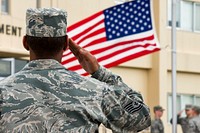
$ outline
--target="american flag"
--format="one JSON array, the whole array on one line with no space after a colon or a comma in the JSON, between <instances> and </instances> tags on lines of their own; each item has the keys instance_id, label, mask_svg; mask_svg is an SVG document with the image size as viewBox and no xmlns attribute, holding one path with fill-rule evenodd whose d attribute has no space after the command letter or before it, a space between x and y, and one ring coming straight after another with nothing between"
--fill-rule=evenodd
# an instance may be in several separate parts
<instances>
[{"instance_id":1,"label":"american flag","mask_svg":"<svg viewBox=\"0 0 200 133\"><path fill-rule=\"evenodd\" d=\"M78 44L82 47L91 52L97 59L100 64L107 68L115 66L119 64L138 57L160 50L159 45L155 36L155 32L153 26L151 14L151 4L150 0L134 0L129 2L128 2L115 6L109 8L99 12L87 18L72 25L67 28L68 36L74 40ZM63 53L62 63L67 69L71 70L83 75L88 75L82 68L79 64L78 61L70 51L69 49Z\"/></svg>"}]
</instances>

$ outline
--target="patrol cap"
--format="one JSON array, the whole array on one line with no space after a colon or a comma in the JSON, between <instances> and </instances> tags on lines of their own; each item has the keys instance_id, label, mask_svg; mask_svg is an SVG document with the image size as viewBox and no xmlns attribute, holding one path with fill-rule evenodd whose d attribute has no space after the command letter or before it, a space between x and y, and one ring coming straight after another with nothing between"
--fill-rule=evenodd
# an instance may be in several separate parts
<instances>
[{"instance_id":1,"label":"patrol cap","mask_svg":"<svg viewBox=\"0 0 200 133\"><path fill-rule=\"evenodd\" d=\"M187 110L192 109L193 105L189 104L186 104L185 106L185 110Z\"/></svg>"},{"instance_id":2,"label":"patrol cap","mask_svg":"<svg viewBox=\"0 0 200 133\"><path fill-rule=\"evenodd\" d=\"M67 21L67 12L63 10L56 8L38 8L34 9L32 8L28 8L26 12L26 34L30 36L37 37L59 37L64 36L66 35Z\"/></svg>"},{"instance_id":3,"label":"patrol cap","mask_svg":"<svg viewBox=\"0 0 200 133\"><path fill-rule=\"evenodd\" d=\"M195 105L195 107L194 105L192 109L198 114L200 114L200 107Z\"/></svg>"},{"instance_id":4,"label":"patrol cap","mask_svg":"<svg viewBox=\"0 0 200 133\"><path fill-rule=\"evenodd\" d=\"M157 111L164 111L166 109L164 109L159 105L155 106L154 107L154 112Z\"/></svg>"}]
</instances>

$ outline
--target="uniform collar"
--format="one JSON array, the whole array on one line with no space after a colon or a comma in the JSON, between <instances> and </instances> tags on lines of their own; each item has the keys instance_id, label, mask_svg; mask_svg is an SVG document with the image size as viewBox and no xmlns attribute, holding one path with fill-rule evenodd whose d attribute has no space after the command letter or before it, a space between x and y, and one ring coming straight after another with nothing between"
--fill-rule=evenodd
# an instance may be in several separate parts
<instances>
[{"instance_id":1,"label":"uniform collar","mask_svg":"<svg viewBox=\"0 0 200 133\"><path fill-rule=\"evenodd\" d=\"M53 59L40 59L36 60L33 60L28 63L23 69L24 70L36 70L51 69L65 69L65 67L63 66L57 61Z\"/></svg>"}]
</instances>

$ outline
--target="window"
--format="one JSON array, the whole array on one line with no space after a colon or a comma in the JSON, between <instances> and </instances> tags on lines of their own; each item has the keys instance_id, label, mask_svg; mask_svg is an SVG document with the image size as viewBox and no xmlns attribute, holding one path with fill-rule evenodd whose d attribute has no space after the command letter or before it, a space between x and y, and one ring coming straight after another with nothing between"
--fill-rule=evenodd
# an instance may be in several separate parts
<instances>
[{"instance_id":1,"label":"window","mask_svg":"<svg viewBox=\"0 0 200 133\"><path fill-rule=\"evenodd\" d=\"M36 0L36 7L39 8L41 7L41 0Z\"/></svg>"},{"instance_id":2,"label":"window","mask_svg":"<svg viewBox=\"0 0 200 133\"><path fill-rule=\"evenodd\" d=\"M7 14L9 13L9 0L1 0L1 12Z\"/></svg>"},{"instance_id":3,"label":"window","mask_svg":"<svg viewBox=\"0 0 200 133\"><path fill-rule=\"evenodd\" d=\"M195 14L194 12L195 16L195 30L200 31L200 4L196 4L195 9Z\"/></svg>"},{"instance_id":4,"label":"window","mask_svg":"<svg viewBox=\"0 0 200 133\"><path fill-rule=\"evenodd\" d=\"M181 29L186 30L192 30L193 28L193 4L192 2L182 1L181 4L181 13L180 11L181 15L180 24Z\"/></svg>"},{"instance_id":5,"label":"window","mask_svg":"<svg viewBox=\"0 0 200 133\"><path fill-rule=\"evenodd\" d=\"M4 60L0 60L0 77L6 77L11 75L11 61Z\"/></svg>"},{"instance_id":6,"label":"window","mask_svg":"<svg viewBox=\"0 0 200 133\"><path fill-rule=\"evenodd\" d=\"M177 113L185 108L185 105L188 104L196 105L200 106L200 95L196 95L184 94L177 94L177 107L176 105L177 109ZM172 117L172 95L170 94L168 94L168 101L167 99L168 103L167 111L168 123ZM184 111L182 114L182 117L186 116Z\"/></svg>"},{"instance_id":7,"label":"window","mask_svg":"<svg viewBox=\"0 0 200 133\"><path fill-rule=\"evenodd\" d=\"M172 7L171 0L168 0L168 25L171 26L172 24L172 13L171 10L172 12ZM180 27L180 3L177 2L176 9L176 26L179 27Z\"/></svg>"},{"instance_id":8,"label":"window","mask_svg":"<svg viewBox=\"0 0 200 133\"><path fill-rule=\"evenodd\" d=\"M24 60L22 60L11 58L0 58L0 80L15 73L19 71L26 65L28 61Z\"/></svg>"},{"instance_id":9,"label":"window","mask_svg":"<svg viewBox=\"0 0 200 133\"><path fill-rule=\"evenodd\" d=\"M176 26L180 28L181 29L189 31L193 31L200 32L200 3L189 1L181 0L177 2L176 9L177 10L176 13L177 20L176 21ZM170 26L172 25L171 18L172 5L171 0L168 0L168 25Z\"/></svg>"}]
</instances>

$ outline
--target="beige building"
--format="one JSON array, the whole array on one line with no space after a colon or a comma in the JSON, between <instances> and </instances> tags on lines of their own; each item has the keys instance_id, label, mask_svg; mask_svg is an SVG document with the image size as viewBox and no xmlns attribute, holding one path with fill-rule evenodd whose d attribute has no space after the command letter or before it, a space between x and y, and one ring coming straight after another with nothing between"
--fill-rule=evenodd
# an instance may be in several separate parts
<instances>
[{"instance_id":1,"label":"beige building","mask_svg":"<svg viewBox=\"0 0 200 133\"><path fill-rule=\"evenodd\" d=\"M147 55L122 64L116 67L111 68L112 71L122 76L123 80L130 86L136 90L140 91L143 95L145 102L149 105L152 111L153 106L160 104L165 110L162 119L164 123L166 133L172 133L172 127L169 121L172 116L172 101L171 94L172 90L171 83L171 9L171 0L152 0L153 4L153 10L157 36L162 50L153 54ZM116 4L116 0L49 0L0 0L0 12L1 10L0 19L0 57L3 58L28 59L28 54L22 46L22 38L25 33L25 13L27 8L32 7L58 7L68 11L68 26L94 13ZM200 50L200 0L181 0L177 2L177 52L176 50L177 57L177 110L180 111L188 103L200 105ZM12 68L0 61L0 76L7 76L13 72L6 72ZM102 127L101 127L101 133L109 132ZM178 133L181 133L181 129L178 125ZM153 113L151 110L152 117L153 119Z\"/></svg>"}]
</instances>

